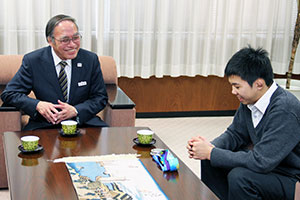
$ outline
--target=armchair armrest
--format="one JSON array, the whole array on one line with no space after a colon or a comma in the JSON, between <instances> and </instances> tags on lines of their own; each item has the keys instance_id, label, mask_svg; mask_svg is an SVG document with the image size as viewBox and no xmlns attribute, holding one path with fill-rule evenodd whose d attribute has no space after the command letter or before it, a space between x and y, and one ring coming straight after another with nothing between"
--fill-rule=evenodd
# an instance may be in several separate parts
<instances>
[{"instance_id":1,"label":"armchair armrest","mask_svg":"<svg viewBox=\"0 0 300 200\"><path fill-rule=\"evenodd\" d=\"M300 184L299 180L296 184L295 193L295 200L300 200Z\"/></svg>"},{"instance_id":2,"label":"armchair armrest","mask_svg":"<svg viewBox=\"0 0 300 200\"><path fill-rule=\"evenodd\" d=\"M103 120L110 126L135 126L135 113L136 115L135 105L133 101L125 94L121 88L114 84L107 84L106 87L108 95L108 104L107 106L103 112Z\"/></svg>"},{"instance_id":3,"label":"armchair armrest","mask_svg":"<svg viewBox=\"0 0 300 200\"><path fill-rule=\"evenodd\" d=\"M17 108L13 107L0 107L0 112L4 112L13 111L19 111Z\"/></svg>"},{"instance_id":4,"label":"armchair armrest","mask_svg":"<svg viewBox=\"0 0 300 200\"><path fill-rule=\"evenodd\" d=\"M21 129L22 124L21 115L22 115L20 111L17 108L13 107L0 107L0 119L1 123L0 130L0 134L1 132L10 131L20 131Z\"/></svg>"},{"instance_id":5,"label":"armchair armrest","mask_svg":"<svg viewBox=\"0 0 300 200\"><path fill-rule=\"evenodd\" d=\"M135 105L133 101L126 95L122 89L115 85L106 85L109 98L108 101L109 106L114 109L131 109L135 107Z\"/></svg>"},{"instance_id":6,"label":"armchair armrest","mask_svg":"<svg viewBox=\"0 0 300 200\"><path fill-rule=\"evenodd\" d=\"M5 163L4 154L2 133L6 131L20 131L21 129L21 112L19 111L14 107L0 107L0 119L1 123L0 128L0 188L7 188L8 186Z\"/></svg>"}]
</instances>

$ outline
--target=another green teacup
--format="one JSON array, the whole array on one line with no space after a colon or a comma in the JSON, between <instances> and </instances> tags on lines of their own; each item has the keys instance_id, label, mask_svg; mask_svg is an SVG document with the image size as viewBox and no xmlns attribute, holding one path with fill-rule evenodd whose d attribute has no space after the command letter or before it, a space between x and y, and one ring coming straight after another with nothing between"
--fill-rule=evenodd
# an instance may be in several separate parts
<instances>
[{"instance_id":1,"label":"another green teacup","mask_svg":"<svg viewBox=\"0 0 300 200\"><path fill-rule=\"evenodd\" d=\"M25 136L21 138L22 145L24 149L24 150L28 151L32 151L36 149L38 147L39 137L35 136Z\"/></svg>"},{"instance_id":2,"label":"another green teacup","mask_svg":"<svg viewBox=\"0 0 300 200\"><path fill-rule=\"evenodd\" d=\"M139 143L144 144L149 144L151 143L154 132L150 130L139 130L137 131L138 139Z\"/></svg>"},{"instance_id":3,"label":"another green teacup","mask_svg":"<svg viewBox=\"0 0 300 200\"><path fill-rule=\"evenodd\" d=\"M73 120L65 120L67 121L62 121L61 123L63 132L65 133L63 134L75 134L77 127L77 122Z\"/></svg>"}]
</instances>

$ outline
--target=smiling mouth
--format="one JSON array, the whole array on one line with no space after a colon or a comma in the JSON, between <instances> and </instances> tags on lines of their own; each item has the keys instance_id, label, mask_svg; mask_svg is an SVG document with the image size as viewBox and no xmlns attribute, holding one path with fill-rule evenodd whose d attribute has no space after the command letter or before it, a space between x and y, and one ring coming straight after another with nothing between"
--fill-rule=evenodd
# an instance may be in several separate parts
<instances>
[{"instance_id":1,"label":"smiling mouth","mask_svg":"<svg viewBox=\"0 0 300 200\"><path fill-rule=\"evenodd\" d=\"M65 50L68 52L76 52L76 49L68 49L70 50Z\"/></svg>"}]
</instances>

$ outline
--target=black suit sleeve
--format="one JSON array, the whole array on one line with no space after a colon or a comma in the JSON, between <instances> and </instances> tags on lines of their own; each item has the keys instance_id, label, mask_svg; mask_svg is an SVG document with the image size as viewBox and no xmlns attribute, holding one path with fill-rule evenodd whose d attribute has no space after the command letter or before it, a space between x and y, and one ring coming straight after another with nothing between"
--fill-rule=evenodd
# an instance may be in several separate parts
<instances>
[{"instance_id":1,"label":"black suit sleeve","mask_svg":"<svg viewBox=\"0 0 300 200\"><path fill-rule=\"evenodd\" d=\"M12 79L7 85L1 96L2 101L6 104L11 105L17 108L18 109L23 111L32 117L36 116L36 106L39 101L39 100L34 99L27 96L31 91L32 89L32 69L26 60L26 57L24 56L21 67L20 68Z\"/></svg>"}]
</instances>

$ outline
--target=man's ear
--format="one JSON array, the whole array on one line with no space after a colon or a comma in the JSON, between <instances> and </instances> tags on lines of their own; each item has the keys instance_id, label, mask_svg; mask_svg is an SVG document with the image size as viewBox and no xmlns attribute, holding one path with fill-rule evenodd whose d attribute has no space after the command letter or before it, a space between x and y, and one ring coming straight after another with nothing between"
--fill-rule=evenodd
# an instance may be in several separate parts
<instances>
[{"instance_id":1,"label":"man's ear","mask_svg":"<svg viewBox=\"0 0 300 200\"><path fill-rule=\"evenodd\" d=\"M47 41L50 45L52 43L52 39L49 35L47 38Z\"/></svg>"},{"instance_id":2,"label":"man's ear","mask_svg":"<svg viewBox=\"0 0 300 200\"><path fill-rule=\"evenodd\" d=\"M255 87L259 89L260 90L266 85L264 80L262 78L258 78L254 83Z\"/></svg>"}]
</instances>

